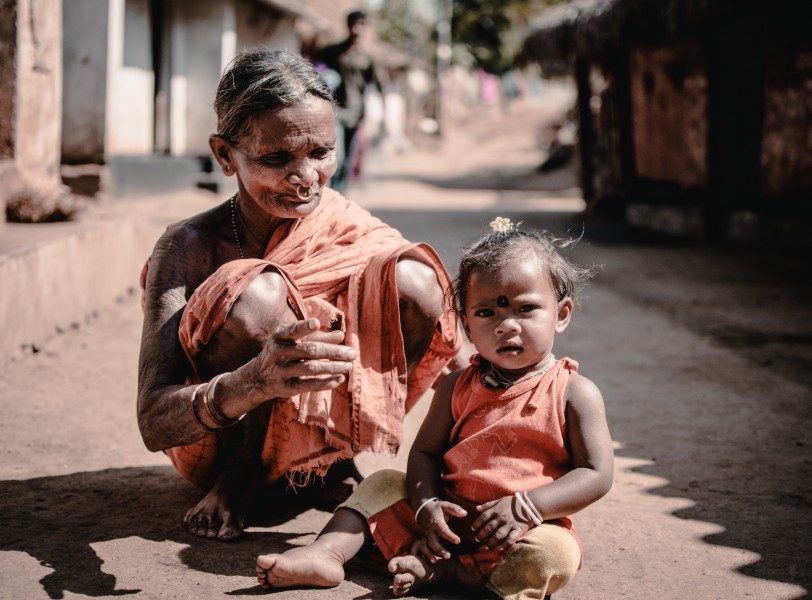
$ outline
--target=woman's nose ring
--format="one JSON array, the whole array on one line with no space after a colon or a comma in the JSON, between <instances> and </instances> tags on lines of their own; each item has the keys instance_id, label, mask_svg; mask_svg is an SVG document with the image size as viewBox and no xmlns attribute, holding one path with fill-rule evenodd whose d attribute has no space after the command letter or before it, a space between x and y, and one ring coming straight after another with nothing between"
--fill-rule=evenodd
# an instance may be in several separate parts
<instances>
[{"instance_id":1,"label":"woman's nose ring","mask_svg":"<svg viewBox=\"0 0 812 600\"><path fill-rule=\"evenodd\" d=\"M314 194L314 190L312 186L308 187L304 187L300 183L297 188L297 195L299 199L304 201L308 200L312 198Z\"/></svg>"}]
</instances>

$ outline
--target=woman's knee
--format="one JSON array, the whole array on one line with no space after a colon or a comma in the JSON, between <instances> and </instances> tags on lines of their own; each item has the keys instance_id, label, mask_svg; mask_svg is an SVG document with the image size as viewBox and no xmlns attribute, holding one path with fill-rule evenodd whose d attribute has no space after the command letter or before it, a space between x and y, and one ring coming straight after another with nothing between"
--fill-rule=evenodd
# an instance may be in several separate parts
<instances>
[{"instance_id":1,"label":"woman's knee","mask_svg":"<svg viewBox=\"0 0 812 600\"><path fill-rule=\"evenodd\" d=\"M210 341L200 353L200 361L213 372L234 370L258 354L272 333L280 326L294 321L296 316L288 304L288 283L276 270L266 270L255 277L234 303L223 324L215 333Z\"/></svg>"},{"instance_id":2,"label":"woman's knee","mask_svg":"<svg viewBox=\"0 0 812 600\"><path fill-rule=\"evenodd\" d=\"M395 271L396 275L396 280L401 308L407 308L431 317L436 321L442 313L444 302L444 291L433 268L420 261L409 258L402 258L397 262Z\"/></svg>"},{"instance_id":3,"label":"woman's knee","mask_svg":"<svg viewBox=\"0 0 812 600\"><path fill-rule=\"evenodd\" d=\"M444 292L433 269L424 263L410 259L401 259L396 266L396 279L399 296L400 319L407 362L408 373L417 365L428 348L444 308Z\"/></svg>"}]
</instances>

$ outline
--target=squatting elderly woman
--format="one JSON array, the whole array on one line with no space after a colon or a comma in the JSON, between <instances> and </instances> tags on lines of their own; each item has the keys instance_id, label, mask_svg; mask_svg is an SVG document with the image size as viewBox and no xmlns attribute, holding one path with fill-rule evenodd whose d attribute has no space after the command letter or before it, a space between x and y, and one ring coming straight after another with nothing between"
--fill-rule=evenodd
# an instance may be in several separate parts
<instances>
[{"instance_id":1,"label":"squatting elderly woman","mask_svg":"<svg viewBox=\"0 0 812 600\"><path fill-rule=\"evenodd\" d=\"M143 440L151 451L165 450L182 477L210 492L186 514L185 523L192 534L225 540L239 537L251 492L260 484L324 474L338 502L351 492L352 457L360 451L394 452L401 440L403 415L457 352L460 342L455 323L445 309L448 275L430 246L409 243L396 231L326 186L336 167L336 136L331 90L304 59L288 52L260 50L238 54L221 79L215 102L219 132L209 138L211 150L224 175L236 177L237 193L218 206L170 227L157 243L144 272L144 320L139 365L138 420Z\"/></svg>"}]
</instances>

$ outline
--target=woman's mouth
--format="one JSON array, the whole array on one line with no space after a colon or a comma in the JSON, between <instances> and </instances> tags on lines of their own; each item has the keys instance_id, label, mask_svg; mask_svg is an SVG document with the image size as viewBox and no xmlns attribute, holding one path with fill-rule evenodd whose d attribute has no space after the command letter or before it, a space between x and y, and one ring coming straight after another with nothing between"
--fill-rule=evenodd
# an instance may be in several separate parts
<instances>
[{"instance_id":1,"label":"woman's mouth","mask_svg":"<svg viewBox=\"0 0 812 600\"><path fill-rule=\"evenodd\" d=\"M315 191L308 197L304 198L295 193L287 197L293 201L293 202L301 204L306 204L311 202L319 198L320 198L320 191Z\"/></svg>"}]
</instances>

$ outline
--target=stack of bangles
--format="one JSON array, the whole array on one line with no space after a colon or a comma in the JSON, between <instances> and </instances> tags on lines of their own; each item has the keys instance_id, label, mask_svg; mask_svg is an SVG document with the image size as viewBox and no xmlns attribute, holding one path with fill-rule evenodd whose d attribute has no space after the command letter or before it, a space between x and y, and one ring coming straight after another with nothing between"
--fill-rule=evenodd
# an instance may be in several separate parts
<instances>
[{"instance_id":1,"label":"stack of bangles","mask_svg":"<svg viewBox=\"0 0 812 600\"><path fill-rule=\"evenodd\" d=\"M217 384L222 377L229 373L223 373L215 376L210 382L197 385L194 389L191 397L190 406L193 417L200 427L209 432L215 432L221 429L234 425L245 417L245 413L237 418L230 418L225 416L218 407L215 401L215 393ZM204 423L198 414L195 402L200 391L204 386L205 388L202 394L204 407L209 418L217 426L213 428Z\"/></svg>"},{"instance_id":2,"label":"stack of bangles","mask_svg":"<svg viewBox=\"0 0 812 600\"><path fill-rule=\"evenodd\" d=\"M527 496L526 492L515 492L514 496L516 504L515 511L518 516L523 519L533 523L536 527L542 524L544 519L536 507L532 503Z\"/></svg>"}]
</instances>

